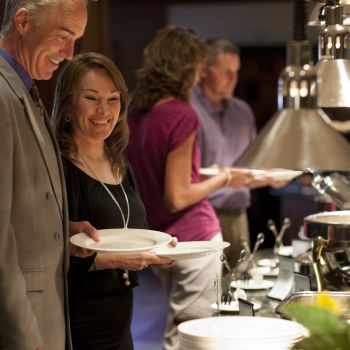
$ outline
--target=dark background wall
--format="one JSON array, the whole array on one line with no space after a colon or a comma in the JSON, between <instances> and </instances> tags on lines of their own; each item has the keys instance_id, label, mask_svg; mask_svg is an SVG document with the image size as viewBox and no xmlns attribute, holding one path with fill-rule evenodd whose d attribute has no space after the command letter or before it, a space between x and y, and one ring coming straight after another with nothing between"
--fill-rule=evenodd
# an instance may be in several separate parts
<instances>
[{"instance_id":1,"label":"dark background wall","mask_svg":"<svg viewBox=\"0 0 350 350\"><path fill-rule=\"evenodd\" d=\"M155 0L151 1L131 0L100 0L90 4L88 25L84 37L76 44L76 52L92 50L106 54L114 60L124 74L130 90L132 90L135 82L135 71L142 63L142 50L159 29L168 24L172 24L191 27L195 30L204 38L211 36L223 36L237 43L242 49L242 66L239 84L237 88L237 95L247 101L252 107L256 115L258 129L262 127L275 111L277 106L277 82L278 76L285 64L285 50L286 42L291 39L292 16L291 7L292 1L283 0L257 1L195 1ZM55 77L50 82L39 82L39 88L43 96L44 102L49 110L51 109L53 92L55 81ZM5 0L0 0L0 16L2 17Z\"/></svg>"},{"instance_id":2,"label":"dark background wall","mask_svg":"<svg viewBox=\"0 0 350 350\"><path fill-rule=\"evenodd\" d=\"M90 4L88 25L84 37L76 44L76 52L95 51L108 55L114 60L124 75L130 90L134 87L136 70L142 63L142 50L159 29L169 24L191 27L204 38L216 36L226 37L240 46L242 50L242 66L236 95L248 102L255 113L257 126L259 131L277 110L277 79L286 62L285 48L288 41L292 39L293 0L274 0L215 1L195 0L189 1L163 0L100 0ZM252 234L254 238L259 231L266 231L266 219L273 218L278 224L280 221L280 201L278 197L271 196L267 188L253 192L254 203L250 211ZM46 108L51 111L56 74L52 80L38 83ZM2 16L5 0L0 0L0 19ZM315 31L307 33L314 42Z\"/></svg>"}]
</instances>

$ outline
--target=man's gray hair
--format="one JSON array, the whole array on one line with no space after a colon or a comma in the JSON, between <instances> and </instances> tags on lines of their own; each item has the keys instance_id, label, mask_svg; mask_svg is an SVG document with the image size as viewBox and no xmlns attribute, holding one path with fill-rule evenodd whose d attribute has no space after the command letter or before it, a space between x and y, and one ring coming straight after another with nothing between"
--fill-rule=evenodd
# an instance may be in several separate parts
<instances>
[{"instance_id":1,"label":"man's gray hair","mask_svg":"<svg viewBox=\"0 0 350 350\"><path fill-rule=\"evenodd\" d=\"M6 0L6 2L0 34L0 38L4 36L8 33L12 26L15 15L18 9L23 8L28 9L30 18L34 23L38 24L42 18L42 15L47 15L47 12L55 8L62 0ZM81 0L86 6L89 0Z\"/></svg>"},{"instance_id":2,"label":"man's gray hair","mask_svg":"<svg viewBox=\"0 0 350 350\"><path fill-rule=\"evenodd\" d=\"M206 65L210 66L211 65L215 63L216 58L218 54L223 53L228 53L233 54L240 55L240 48L229 40L220 38L211 38L206 40L207 50L207 56Z\"/></svg>"}]
</instances>

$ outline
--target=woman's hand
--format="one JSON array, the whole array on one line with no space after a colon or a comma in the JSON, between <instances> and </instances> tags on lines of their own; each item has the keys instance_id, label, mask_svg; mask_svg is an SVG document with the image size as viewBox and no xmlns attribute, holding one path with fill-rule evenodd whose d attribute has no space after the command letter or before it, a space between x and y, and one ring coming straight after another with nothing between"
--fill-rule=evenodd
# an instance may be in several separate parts
<instances>
[{"instance_id":1,"label":"woman's hand","mask_svg":"<svg viewBox=\"0 0 350 350\"><path fill-rule=\"evenodd\" d=\"M242 187L249 187L249 185L253 179L253 177L251 173L246 171L232 169L226 168L225 172L226 171L229 171L231 175L230 179L230 183L227 185L235 188Z\"/></svg>"},{"instance_id":2,"label":"woman's hand","mask_svg":"<svg viewBox=\"0 0 350 350\"><path fill-rule=\"evenodd\" d=\"M172 240L169 244L170 246L175 247L176 247L176 246L178 242L178 241L176 237L172 237Z\"/></svg>"},{"instance_id":3,"label":"woman's hand","mask_svg":"<svg viewBox=\"0 0 350 350\"><path fill-rule=\"evenodd\" d=\"M69 234L70 236L83 232L89 236L92 239L97 242L99 241L99 237L97 229L93 226L87 221L83 221L79 222L70 222L69 225ZM77 257L84 258L93 254L94 252L89 250L78 247L70 243L69 244L69 252L71 256L75 256Z\"/></svg>"},{"instance_id":4,"label":"woman's hand","mask_svg":"<svg viewBox=\"0 0 350 350\"><path fill-rule=\"evenodd\" d=\"M98 253L95 260L96 268L97 270L110 269L124 269L134 271L139 271L151 265L164 265L169 264L173 261L170 258L158 256L151 252L142 252L144 253L119 255L115 254L108 254Z\"/></svg>"}]
</instances>

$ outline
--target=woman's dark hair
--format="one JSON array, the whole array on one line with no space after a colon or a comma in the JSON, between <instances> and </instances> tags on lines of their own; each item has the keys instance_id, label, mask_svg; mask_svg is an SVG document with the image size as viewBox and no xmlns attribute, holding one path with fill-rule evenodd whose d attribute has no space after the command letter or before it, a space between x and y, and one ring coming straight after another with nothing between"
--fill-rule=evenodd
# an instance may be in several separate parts
<instances>
[{"instance_id":1,"label":"woman's dark hair","mask_svg":"<svg viewBox=\"0 0 350 350\"><path fill-rule=\"evenodd\" d=\"M121 105L120 114L116 125L110 136L105 140L105 150L111 164L114 174L123 176L125 173L125 162L123 156L123 152L127 145L129 138L129 131L126 119L127 109L130 99L124 79L119 70L111 60L105 56L98 53L89 52L79 54L65 64L59 74L55 91L55 97L52 120L54 126L55 132L62 154L69 159L77 159L77 147L73 138L74 122L73 106L74 100L74 94L77 89L82 78L86 73L92 70L104 70L112 80L120 94L120 101ZM68 116L72 121L66 122Z\"/></svg>"},{"instance_id":2,"label":"woman's dark hair","mask_svg":"<svg viewBox=\"0 0 350 350\"><path fill-rule=\"evenodd\" d=\"M132 103L130 108L133 113L140 114L149 110L158 101L163 98L170 97L175 97L184 101L188 101L189 91L194 83L195 74L199 64L204 63L206 52L206 48L205 44L193 30L186 28L181 28L170 26L159 31L153 40L148 44L143 53L144 59L144 65L137 73L137 80Z\"/></svg>"}]
</instances>

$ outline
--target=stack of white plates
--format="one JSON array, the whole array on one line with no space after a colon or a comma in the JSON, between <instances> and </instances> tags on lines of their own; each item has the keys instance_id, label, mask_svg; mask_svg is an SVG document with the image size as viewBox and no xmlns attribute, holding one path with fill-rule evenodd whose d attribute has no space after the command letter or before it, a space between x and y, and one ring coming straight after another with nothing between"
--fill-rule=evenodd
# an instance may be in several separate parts
<instances>
[{"instance_id":1,"label":"stack of white plates","mask_svg":"<svg viewBox=\"0 0 350 350\"><path fill-rule=\"evenodd\" d=\"M198 319L184 322L178 325L180 345L179 350L226 350L230 349L239 350L290 350L294 344L308 336L308 330L298 323L293 321L275 318L242 316L224 316Z\"/></svg>"}]
</instances>

